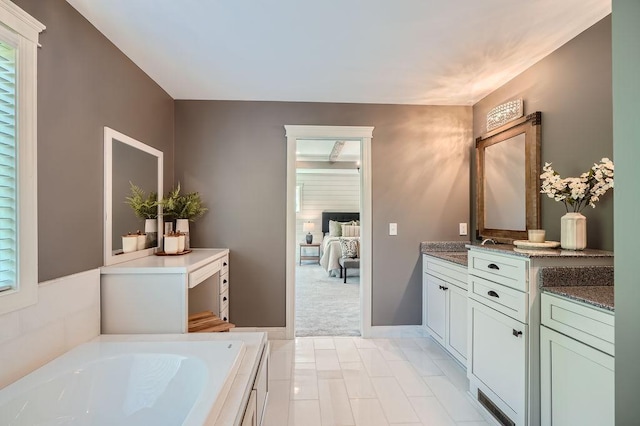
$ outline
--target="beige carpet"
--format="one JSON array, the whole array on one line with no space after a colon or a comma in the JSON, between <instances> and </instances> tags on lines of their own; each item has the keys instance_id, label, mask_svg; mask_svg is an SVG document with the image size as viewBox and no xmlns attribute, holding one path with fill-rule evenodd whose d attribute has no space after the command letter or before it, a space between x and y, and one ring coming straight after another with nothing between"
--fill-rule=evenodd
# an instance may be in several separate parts
<instances>
[{"instance_id":1,"label":"beige carpet","mask_svg":"<svg viewBox=\"0 0 640 426\"><path fill-rule=\"evenodd\" d=\"M299 337L306 336L360 336L360 301L359 270L349 270L347 284L343 283L343 279L336 277L328 277L326 272L317 264L303 263L303 266L296 265L295 335Z\"/></svg>"}]
</instances>

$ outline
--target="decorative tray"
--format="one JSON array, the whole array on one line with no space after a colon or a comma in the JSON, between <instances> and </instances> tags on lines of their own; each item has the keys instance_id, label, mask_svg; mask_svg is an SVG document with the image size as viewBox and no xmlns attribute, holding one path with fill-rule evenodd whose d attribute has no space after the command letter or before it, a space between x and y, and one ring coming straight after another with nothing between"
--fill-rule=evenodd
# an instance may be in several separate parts
<instances>
[{"instance_id":1,"label":"decorative tray","mask_svg":"<svg viewBox=\"0 0 640 426\"><path fill-rule=\"evenodd\" d=\"M163 251L159 251L155 253L155 255L160 256L178 256L190 253L193 251L191 250L186 250L181 252L175 253L166 253Z\"/></svg>"},{"instance_id":2,"label":"decorative tray","mask_svg":"<svg viewBox=\"0 0 640 426\"><path fill-rule=\"evenodd\" d=\"M542 243L527 241L529 240L517 240L512 243L517 247L521 248L534 249L543 249L556 248L560 246L560 242L554 241L546 241Z\"/></svg>"}]
</instances>

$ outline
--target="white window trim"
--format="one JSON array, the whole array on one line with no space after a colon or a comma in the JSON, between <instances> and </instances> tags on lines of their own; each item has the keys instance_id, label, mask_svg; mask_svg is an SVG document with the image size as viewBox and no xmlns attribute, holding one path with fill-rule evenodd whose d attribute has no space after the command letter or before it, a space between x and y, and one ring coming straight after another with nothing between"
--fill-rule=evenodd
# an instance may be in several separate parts
<instances>
[{"instance_id":1,"label":"white window trim","mask_svg":"<svg viewBox=\"0 0 640 426\"><path fill-rule=\"evenodd\" d=\"M0 315L37 303L38 270L37 193L37 51L39 34L46 27L8 0L0 0L0 23L18 37L18 44L16 75L18 83L16 89L17 100L16 111L16 133L19 138L17 154L18 158L18 180L17 184L18 202L17 210L18 228L17 286L15 290L11 290L0 293Z\"/></svg>"}]
</instances>

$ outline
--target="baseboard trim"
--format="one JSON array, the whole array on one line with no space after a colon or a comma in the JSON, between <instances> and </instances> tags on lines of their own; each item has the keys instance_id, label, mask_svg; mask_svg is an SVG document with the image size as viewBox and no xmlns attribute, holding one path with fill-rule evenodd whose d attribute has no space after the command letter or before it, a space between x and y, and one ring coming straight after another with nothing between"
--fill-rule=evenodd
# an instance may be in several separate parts
<instances>
[{"instance_id":1,"label":"baseboard trim","mask_svg":"<svg viewBox=\"0 0 640 426\"><path fill-rule=\"evenodd\" d=\"M230 331L237 332L266 332L269 340L286 340L286 327L235 327Z\"/></svg>"},{"instance_id":2,"label":"baseboard trim","mask_svg":"<svg viewBox=\"0 0 640 426\"><path fill-rule=\"evenodd\" d=\"M428 336L421 325L401 325L397 326L372 326L369 333L368 338L400 338L423 337Z\"/></svg>"}]
</instances>

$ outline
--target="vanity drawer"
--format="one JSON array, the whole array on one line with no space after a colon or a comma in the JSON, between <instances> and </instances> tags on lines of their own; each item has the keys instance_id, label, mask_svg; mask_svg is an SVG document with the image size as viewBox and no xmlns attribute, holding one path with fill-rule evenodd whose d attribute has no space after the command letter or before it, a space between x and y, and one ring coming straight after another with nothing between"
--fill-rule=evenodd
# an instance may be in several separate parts
<instances>
[{"instance_id":1,"label":"vanity drawer","mask_svg":"<svg viewBox=\"0 0 640 426\"><path fill-rule=\"evenodd\" d=\"M497 254L478 250L470 250L469 255L469 274L484 278L522 291L528 291L528 264L527 260Z\"/></svg>"},{"instance_id":2,"label":"vanity drawer","mask_svg":"<svg viewBox=\"0 0 640 426\"><path fill-rule=\"evenodd\" d=\"M219 318L223 320L224 321L229 322L229 311L228 306L221 311L220 312Z\"/></svg>"},{"instance_id":3,"label":"vanity drawer","mask_svg":"<svg viewBox=\"0 0 640 426\"><path fill-rule=\"evenodd\" d=\"M227 290L219 295L219 308L221 312L227 308L229 303L229 295L228 288Z\"/></svg>"},{"instance_id":4,"label":"vanity drawer","mask_svg":"<svg viewBox=\"0 0 640 426\"><path fill-rule=\"evenodd\" d=\"M564 334L602 351L614 357L614 314L607 311L546 293L542 293L541 298L541 323L545 326Z\"/></svg>"},{"instance_id":5,"label":"vanity drawer","mask_svg":"<svg viewBox=\"0 0 640 426\"><path fill-rule=\"evenodd\" d=\"M500 284L474 276L469 276L469 297L490 307L512 318L524 323L528 323L528 294Z\"/></svg>"},{"instance_id":6,"label":"vanity drawer","mask_svg":"<svg viewBox=\"0 0 640 426\"><path fill-rule=\"evenodd\" d=\"M423 255L423 268L424 272L465 289L467 289L467 269L466 267L454 265L447 261L435 258L428 255Z\"/></svg>"},{"instance_id":7,"label":"vanity drawer","mask_svg":"<svg viewBox=\"0 0 640 426\"><path fill-rule=\"evenodd\" d=\"M219 291L221 294L225 292L227 292L229 285L229 278L228 274L225 274L220 276L220 283L219 288L220 286L220 291Z\"/></svg>"},{"instance_id":8,"label":"vanity drawer","mask_svg":"<svg viewBox=\"0 0 640 426\"><path fill-rule=\"evenodd\" d=\"M216 260L196 270L189 273L188 278L188 284L189 288L193 288L208 278L213 275L221 269L221 260Z\"/></svg>"},{"instance_id":9,"label":"vanity drawer","mask_svg":"<svg viewBox=\"0 0 640 426\"><path fill-rule=\"evenodd\" d=\"M230 256L226 255L224 257L220 259L221 265L221 275L228 274L229 262L229 257Z\"/></svg>"}]
</instances>

